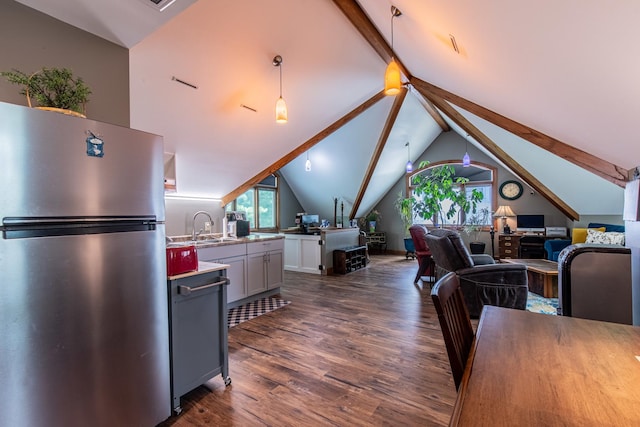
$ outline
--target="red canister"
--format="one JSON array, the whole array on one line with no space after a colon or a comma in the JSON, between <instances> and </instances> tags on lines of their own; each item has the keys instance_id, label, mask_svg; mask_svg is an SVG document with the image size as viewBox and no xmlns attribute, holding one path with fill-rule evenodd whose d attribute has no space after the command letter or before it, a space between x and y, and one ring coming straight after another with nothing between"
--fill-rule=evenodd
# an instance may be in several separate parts
<instances>
[{"instance_id":1,"label":"red canister","mask_svg":"<svg viewBox=\"0 0 640 427\"><path fill-rule=\"evenodd\" d=\"M198 269L198 260L196 247L193 245L185 245L187 246L172 247L166 248L166 254L167 272L168 276L172 276L188 272L195 271Z\"/></svg>"}]
</instances>

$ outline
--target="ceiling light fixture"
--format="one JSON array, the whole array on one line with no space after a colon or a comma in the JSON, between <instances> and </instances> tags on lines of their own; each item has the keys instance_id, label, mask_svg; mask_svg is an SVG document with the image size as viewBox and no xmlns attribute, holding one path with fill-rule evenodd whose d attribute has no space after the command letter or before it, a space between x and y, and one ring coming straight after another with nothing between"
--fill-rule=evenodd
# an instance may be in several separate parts
<instances>
[{"instance_id":1,"label":"ceiling light fixture","mask_svg":"<svg viewBox=\"0 0 640 427\"><path fill-rule=\"evenodd\" d=\"M311 170L311 163L309 157L309 153L307 150L307 158L305 164L305 170L306 172L310 172Z\"/></svg>"},{"instance_id":2,"label":"ceiling light fixture","mask_svg":"<svg viewBox=\"0 0 640 427\"><path fill-rule=\"evenodd\" d=\"M463 167L469 167L471 162L470 157L468 153L468 138L469 136L468 133L465 139L465 153L463 157L462 162Z\"/></svg>"},{"instance_id":3,"label":"ceiling light fixture","mask_svg":"<svg viewBox=\"0 0 640 427\"><path fill-rule=\"evenodd\" d=\"M394 42L393 21L395 17L403 15L402 13L396 6L391 6L391 43L392 57L390 62L386 69L385 76L385 84L384 91L385 95L397 95L400 91L402 86L400 69L393 56L394 52L393 50Z\"/></svg>"},{"instance_id":4,"label":"ceiling light fixture","mask_svg":"<svg viewBox=\"0 0 640 427\"><path fill-rule=\"evenodd\" d=\"M278 55L273 58L273 66L279 67L280 79L280 95L276 103L275 113L276 115L276 123L287 123L288 119L288 115L287 108L286 104L282 96L282 64L283 60L281 56Z\"/></svg>"},{"instance_id":5,"label":"ceiling light fixture","mask_svg":"<svg viewBox=\"0 0 640 427\"><path fill-rule=\"evenodd\" d=\"M413 168L412 161L411 163L410 148L410 143L408 142L404 145L407 147L408 155L408 160L406 164L406 172L408 173L412 172Z\"/></svg>"}]
</instances>

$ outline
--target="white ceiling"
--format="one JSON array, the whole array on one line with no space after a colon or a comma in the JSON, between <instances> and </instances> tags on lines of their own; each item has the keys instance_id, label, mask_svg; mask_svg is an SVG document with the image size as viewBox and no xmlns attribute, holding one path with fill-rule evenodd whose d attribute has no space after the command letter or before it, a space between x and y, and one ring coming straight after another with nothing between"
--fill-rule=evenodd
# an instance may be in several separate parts
<instances>
[{"instance_id":1,"label":"white ceiling","mask_svg":"<svg viewBox=\"0 0 640 427\"><path fill-rule=\"evenodd\" d=\"M131 49L131 126L164 135L167 150L176 152L179 192L220 198L327 127L381 90L385 64L331 0L236 0L232 2L178 0L162 14L143 4L144 0L58 0L18 0L27 5ZM451 0L394 0L403 15L394 21L394 50L414 76L625 169L640 165L636 120L640 107L640 57L636 54L640 31L640 2L634 0L600 1L541 0L534 2ZM322 200L340 197L351 204L359 188L393 99L386 98L309 151L314 167L305 180L301 175L305 156L284 168L284 174L308 212L320 211L313 204ZM609 214L621 212L622 189L560 159L542 160L546 153L531 144L460 109L471 122L580 214ZM409 92L362 203L366 211L403 175L407 141L411 141L413 158L436 137L440 129ZM390 0L362 0L358 2L385 38L390 39ZM272 112L278 93L278 69L270 63L277 53L283 56L283 95L289 107L289 124L275 125ZM590 190L587 197L566 184L575 182ZM613 200L608 204L588 202L598 198L597 190ZM174 76L198 86L193 89L171 80ZM449 35L454 35L461 53L453 51ZM330 167L325 172L321 159L330 159ZM243 104L256 109L255 113L239 106Z\"/></svg>"}]
</instances>

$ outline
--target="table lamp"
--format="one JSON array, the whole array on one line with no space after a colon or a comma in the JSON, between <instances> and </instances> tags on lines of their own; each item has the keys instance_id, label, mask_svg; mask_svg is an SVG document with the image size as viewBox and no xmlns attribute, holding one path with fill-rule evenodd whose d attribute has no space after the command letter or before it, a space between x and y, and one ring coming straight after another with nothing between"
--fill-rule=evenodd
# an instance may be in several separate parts
<instances>
[{"instance_id":1,"label":"table lamp","mask_svg":"<svg viewBox=\"0 0 640 427\"><path fill-rule=\"evenodd\" d=\"M503 234L510 234L511 232L510 228L507 223L507 217L512 217L516 215L510 207L506 205L500 205L493 215L496 217L502 217Z\"/></svg>"}]
</instances>

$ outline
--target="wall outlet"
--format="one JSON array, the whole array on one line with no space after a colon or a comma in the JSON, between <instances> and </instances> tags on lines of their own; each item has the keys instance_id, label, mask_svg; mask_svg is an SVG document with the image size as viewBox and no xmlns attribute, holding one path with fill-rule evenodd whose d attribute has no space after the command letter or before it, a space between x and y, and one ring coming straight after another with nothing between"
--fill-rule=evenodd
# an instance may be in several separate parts
<instances>
[{"instance_id":1,"label":"wall outlet","mask_svg":"<svg viewBox=\"0 0 640 427\"><path fill-rule=\"evenodd\" d=\"M211 226L211 222L208 221L204 223L204 232L207 234L211 234L212 231Z\"/></svg>"}]
</instances>

